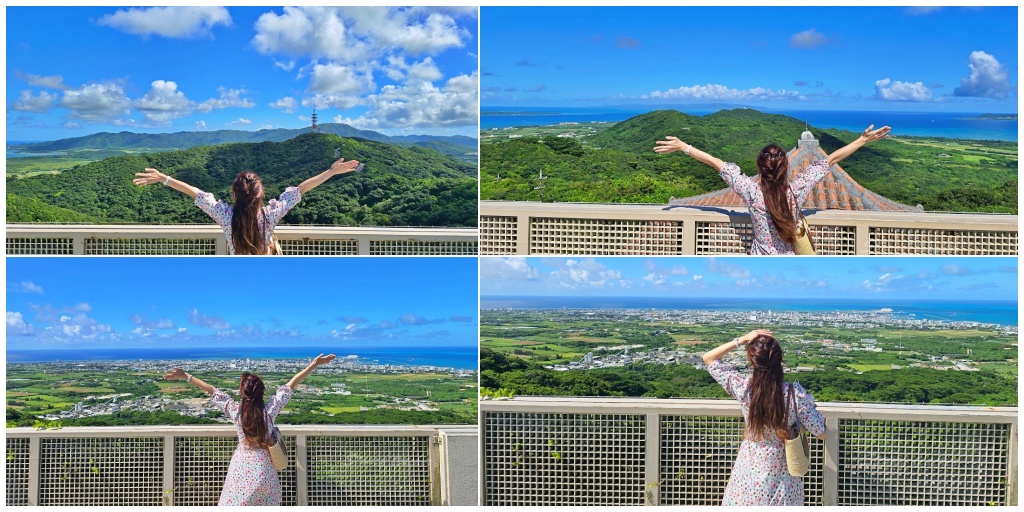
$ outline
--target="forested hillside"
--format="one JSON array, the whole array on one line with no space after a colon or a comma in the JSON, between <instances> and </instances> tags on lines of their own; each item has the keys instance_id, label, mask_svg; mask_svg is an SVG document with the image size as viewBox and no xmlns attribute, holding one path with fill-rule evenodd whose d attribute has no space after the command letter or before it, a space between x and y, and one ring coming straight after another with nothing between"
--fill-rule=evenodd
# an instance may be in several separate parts
<instances>
[{"instance_id":1,"label":"forested hillside","mask_svg":"<svg viewBox=\"0 0 1024 512\"><path fill-rule=\"evenodd\" d=\"M538 200L535 179L541 170L545 176L544 200L574 202L667 203L671 197L686 197L723 188L725 184L713 169L681 154L657 155L652 151L656 141L671 134L726 161L738 163L745 173L755 175L754 161L760 148L773 142L788 150L794 147L805 126L802 121L782 115L765 114L749 109L734 109L697 117L674 111L655 111L625 120L589 138L523 137L481 146L481 198L499 200ZM928 210L1017 213L1017 142L986 142L900 137L868 145L840 164L860 184L891 199L912 205L921 204ZM826 152L832 152L857 138L858 133L809 127Z\"/></svg>"},{"instance_id":2,"label":"forested hillside","mask_svg":"<svg viewBox=\"0 0 1024 512\"><path fill-rule=\"evenodd\" d=\"M285 189L330 168L337 148L343 158L359 160L367 165L364 173L336 176L303 197L302 202L285 217L282 224L410 226L475 226L477 222L477 166L425 148L401 146L322 133L301 135L285 142L239 143L196 147L187 150L110 158L57 174L7 179L7 222L181 223L207 223L211 220L185 195L163 186L136 187L132 182L135 173L151 166L230 202L230 185L236 173L250 169L262 177L268 198L276 197Z\"/></svg>"}]
</instances>

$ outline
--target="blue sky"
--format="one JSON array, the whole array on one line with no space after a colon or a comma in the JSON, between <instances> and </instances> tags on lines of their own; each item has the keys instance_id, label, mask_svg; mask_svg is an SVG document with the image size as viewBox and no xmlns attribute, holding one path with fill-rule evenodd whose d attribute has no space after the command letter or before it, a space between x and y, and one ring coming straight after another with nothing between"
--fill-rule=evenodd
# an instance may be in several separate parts
<instances>
[{"instance_id":1,"label":"blue sky","mask_svg":"<svg viewBox=\"0 0 1024 512\"><path fill-rule=\"evenodd\" d=\"M476 135L478 103L477 8L299 7L147 7L143 8L91 7L7 7L7 140L50 140L106 131L164 132L225 129L296 128L309 126L309 115L316 106L320 122L342 122L388 134Z\"/></svg>"},{"instance_id":2,"label":"blue sky","mask_svg":"<svg viewBox=\"0 0 1024 512\"><path fill-rule=\"evenodd\" d=\"M846 299L884 297L905 299L1012 300L1017 298L1017 258L880 257L860 258L769 258L730 257L724 258L652 258L630 257L595 258L568 258L510 257L506 258L481 258L481 295L562 296L647 296L767 298L839 298Z\"/></svg>"},{"instance_id":3,"label":"blue sky","mask_svg":"<svg viewBox=\"0 0 1024 512\"><path fill-rule=\"evenodd\" d=\"M481 101L483 108L497 106L695 105L712 103L783 109L982 112L1017 113L1017 8L741 7L641 7L595 8L482 7L481 12Z\"/></svg>"},{"instance_id":4,"label":"blue sky","mask_svg":"<svg viewBox=\"0 0 1024 512\"><path fill-rule=\"evenodd\" d=\"M477 258L178 258L8 258L6 276L7 349L33 349L143 347L177 347L190 345L256 347L286 343L301 346L392 346L477 346Z\"/></svg>"}]
</instances>

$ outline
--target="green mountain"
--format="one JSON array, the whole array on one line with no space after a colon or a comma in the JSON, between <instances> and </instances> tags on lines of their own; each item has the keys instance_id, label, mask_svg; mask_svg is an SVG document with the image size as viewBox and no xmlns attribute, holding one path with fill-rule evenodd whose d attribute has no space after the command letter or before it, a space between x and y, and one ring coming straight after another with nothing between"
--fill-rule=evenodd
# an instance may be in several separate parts
<instances>
[{"instance_id":1,"label":"green mountain","mask_svg":"<svg viewBox=\"0 0 1024 512\"><path fill-rule=\"evenodd\" d=\"M761 148L773 142L788 150L794 147L806 123L784 115L766 114L744 107L698 117L671 110L654 111L622 121L588 139L523 137L481 146L481 198L499 200L537 200L536 179L541 170L545 176L544 199L550 201L666 204L671 197L687 197L724 188L726 184L710 166L678 154L658 155L653 152L655 142L671 134L726 161L737 163L748 175L756 174L754 159ZM842 162L842 167L863 186L890 199L912 205L921 204L928 210L1017 213L1017 172L1016 143L964 141L902 137L873 143ZM859 134L846 131L808 127L828 153L856 139Z\"/></svg>"},{"instance_id":2,"label":"green mountain","mask_svg":"<svg viewBox=\"0 0 1024 512\"><path fill-rule=\"evenodd\" d=\"M364 139L307 133L283 142L240 143L195 147L187 150L110 158L81 166L59 174L7 179L7 222L182 223L210 223L210 219L187 196L163 186L136 187L132 182L135 173L151 166L230 202L230 185L236 173L250 169L262 177L268 199L276 197L288 186L293 186L329 168L337 148L343 157L366 163L364 173L336 176L312 191L282 220L284 224L415 226L477 226L476 166L419 146L405 147Z\"/></svg>"},{"instance_id":3,"label":"green mountain","mask_svg":"<svg viewBox=\"0 0 1024 512\"><path fill-rule=\"evenodd\" d=\"M266 129L257 131L225 130L151 134L124 131L117 133L102 132L81 137L62 139L54 141L11 146L27 152L44 152L83 149L136 149L159 150L185 149L199 146L241 142L282 142L309 132L308 128L295 129ZM433 136L427 135L389 136L373 131L356 129L347 124L327 123L318 126L321 133L333 134L345 137L356 137L375 141L408 146L433 144L443 142L448 144L446 154L459 155L476 151L477 139L464 136Z\"/></svg>"}]
</instances>

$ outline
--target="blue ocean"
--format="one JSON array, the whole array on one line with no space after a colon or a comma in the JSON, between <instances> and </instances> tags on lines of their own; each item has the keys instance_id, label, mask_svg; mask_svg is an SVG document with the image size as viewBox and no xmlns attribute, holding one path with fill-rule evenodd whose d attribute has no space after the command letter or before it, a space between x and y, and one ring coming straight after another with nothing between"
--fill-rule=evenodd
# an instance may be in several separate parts
<instances>
[{"instance_id":1,"label":"blue ocean","mask_svg":"<svg viewBox=\"0 0 1024 512\"><path fill-rule=\"evenodd\" d=\"M802 311L811 312L834 311L865 311L891 308L896 315L918 319L990 323L1009 326L1018 326L1018 307L1016 301L932 301L882 298L878 299L763 299L667 297L535 297L487 296L481 298L481 310L510 308L521 309L638 309L744 311Z\"/></svg>"},{"instance_id":2,"label":"blue ocean","mask_svg":"<svg viewBox=\"0 0 1024 512\"><path fill-rule=\"evenodd\" d=\"M983 140L1017 141L1018 124L1016 120L993 120L977 119L978 113L926 112L838 111L781 110L758 108L760 112L785 115L807 121L810 125L820 128L832 128L860 132L870 124L891 126L893 135L938 137ZM527 126L552 125L564 122L617 122L654 110L659 107L646 107L639 109L604 107L583 108L543 107L482 107L481 112L481 129ZM687 114L702 116L718 110L684 109Z\"/></svg>"},{"instance_id":3,"label":"blue ocean","mask_svg":"<svg viewBox=\"0 0 1024 512\"><path fill-rule=\"evenodd\" d=\"M444 347L365 347L347 345L343 347L205 347L147 348L76 349L64 348L57 350L7 350L7 362L96 361L155 360L195 360L256 359L310 359L321 353L334 353L340 357L358 355L361 362L411 366L437 366L477 370L478 351L476 346Z\"/></svg>"}]
</instances>

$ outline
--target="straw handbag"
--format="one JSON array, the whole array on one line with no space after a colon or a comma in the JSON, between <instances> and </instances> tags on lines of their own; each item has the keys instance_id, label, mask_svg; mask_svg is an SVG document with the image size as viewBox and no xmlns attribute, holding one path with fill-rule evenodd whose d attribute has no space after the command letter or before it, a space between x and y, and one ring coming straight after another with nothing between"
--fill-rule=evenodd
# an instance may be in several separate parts
<instances>
[{"instance_id":1,"label":"straw handbag","mask_svg":"<svg viewBox=\"0 0 1024 512\"><path fill-rule=\"evenodd\" d=\"M278 428L275 424L271 423L271 428L269 433L271 444L268 449L271 459L273 467L279 471L286 469L288 464L288 459L286 450L284 445L284 441Z\"/></svg>"},{"instance_id":2,"label":"straw handbag","mask_svg":"<svg viewBox=\"0 0 1024 512\"><path fill-rule=\"evenodd\" d=\"M793 245L794 253L797 255L815 255L816 251L810 233L809 226L805 218L801 213L800 218L800 227L797 229L796 238Z\"/></svg>"},{"instance_id":3,"label":"straw handbag","mask_svg":"<svg viewBox=\"0 0 1024 512\"><path fill-rule=\"evenodd\" d=\"M800 425L798 420L797 430L799 431L799 435L794 436L792 430L790 436L791 438L785 441L786 457L789 473L793 476L801 477L807 474L810 464L810 450L809 441L806 430ZM796 406L794 392L794 387L791 383L789 387L788 399L787 402L792 402L795 408ZM787 427L789 423L789 409L787 403Z\"/></svg>"}]
</instances>

